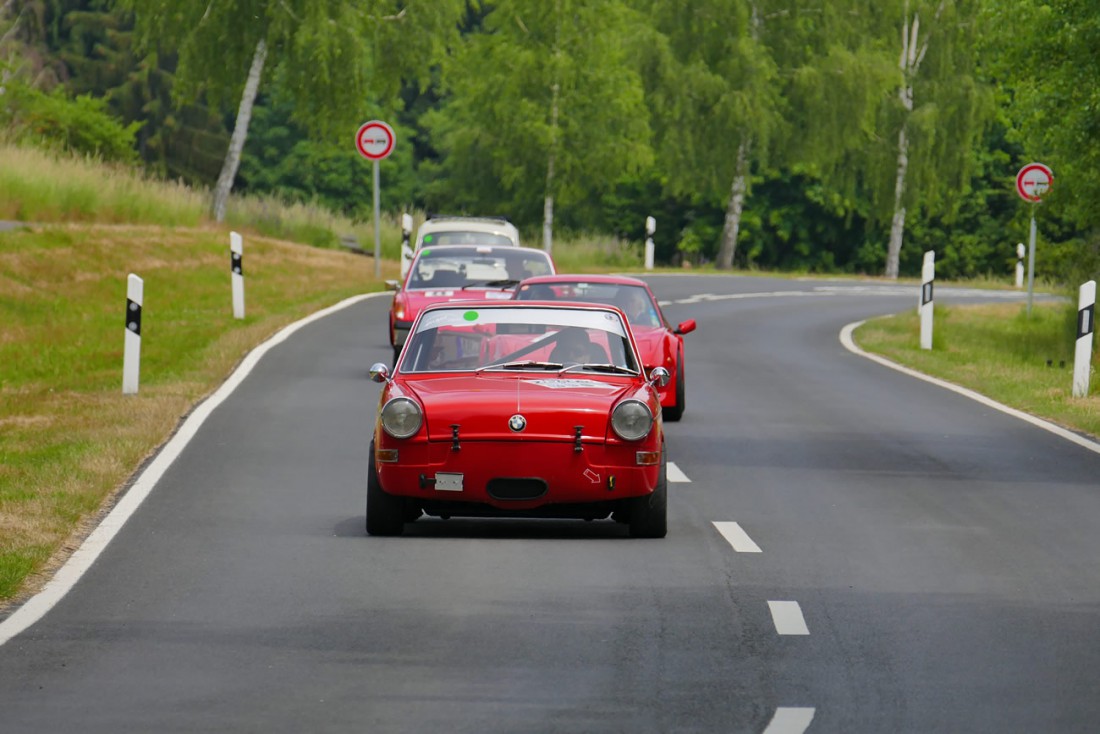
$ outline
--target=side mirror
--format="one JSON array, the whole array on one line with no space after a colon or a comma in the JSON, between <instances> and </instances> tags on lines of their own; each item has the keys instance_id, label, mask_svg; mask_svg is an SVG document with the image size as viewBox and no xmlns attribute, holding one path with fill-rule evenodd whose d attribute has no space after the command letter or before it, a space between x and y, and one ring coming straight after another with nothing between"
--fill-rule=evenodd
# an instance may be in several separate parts
<instances>
[{"instance_id":1,"label":"side mirror","mask_svg":"<svg viewBox=\"0 0 1100 734\"><path fill-rule=\"evenodd\" d=\"M690 333L695 330L695 319L688 319L685 321L681 321L672 332L683 334L684 333Z\"/></svg>"},{"instance_id":2,"label":"side mirror","mask_svg":"<svg viewBox=\"0 0 1100 734\"><path fill-rule=\"evenodd\" d=\"M385 285L387 290L398 291L401 285L401 282L397 280L386 280Z\"/></svg>"},{"instance_id":3,"label":"side mirror","mask_svg":"<svg viewBox=\"0 0 1100 734\"><path fill-rule=\"evenodd\" d=\"M380 383L389 381L389 368L383 363L379 362L372 365L369 371L370 378L373 382Z\"/></svg>"},{"instance_id":4,"label":"side mirror","mask_svg":"<svg viewBox=\"0 0 1100 734\"><path fill-rule=\"evenodd\" d=\"M649 377L649 384L656 384L661 387L665 387L668 383L670 379L670 374L666 368L658 366L653 368L650 372Z\"/></svg>"},{"instance_id":5,"label":"side mirror","mask_svg":"<svg viewBox=\"0 0 1100 734\"><path fill-rule=\"evenodd\" d=\"M697 326L695 319L689 319L677 325L673 332L680 335L689 333L695 330Z\"/></svg>"}]
</instances>

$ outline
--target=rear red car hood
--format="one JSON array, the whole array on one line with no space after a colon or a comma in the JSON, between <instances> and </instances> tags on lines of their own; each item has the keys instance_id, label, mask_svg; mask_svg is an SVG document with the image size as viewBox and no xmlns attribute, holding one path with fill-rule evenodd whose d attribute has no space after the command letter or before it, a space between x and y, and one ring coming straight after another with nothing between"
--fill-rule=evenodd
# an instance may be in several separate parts
<instances>
[{"instance_id":1,"label":"rear red car hood","mask_svg":"<svg viewBox=\"0 0 1100 734\"><path fill-rule=\"evenodd\" d=\"M415 394L424 407L430 441L451 439L454 425L458 425L460 439L483 440L574 440L576 426L582 426L582 437L602 440L607 434L610 411L625 393L637 387L626 381L607 381L572 372L561 375L551 371L539 376L494 373L477 376L443 377L409 381L404 386ZM521 432L509 428L509 419L515 415L522 415L527 424Z\"/></svg>"},{"instance_id":2,"label":"rear red car hood","mask_svg":"<svg viewBox=\"0 0 1100 734\"><path fill-rule=\"evenodd\" d=\"M423 309L429 305L437 303L464 300L510 300L512 296L512 289L503 290L499 288L486 289L482 288L469 288L465 290L458 288L441 288L443 289L409 290L404 291L407 319L411 320Z\"/></svg>"}]
</instances>

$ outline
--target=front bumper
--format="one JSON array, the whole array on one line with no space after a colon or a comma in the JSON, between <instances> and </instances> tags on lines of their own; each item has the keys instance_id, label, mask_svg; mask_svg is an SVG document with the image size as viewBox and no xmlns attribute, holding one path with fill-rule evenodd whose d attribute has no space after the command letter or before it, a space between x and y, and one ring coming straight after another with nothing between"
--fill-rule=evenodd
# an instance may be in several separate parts
<instances>
[{"instance_id":1,"label":"front bumper","mask_svg":"<svg viewBox=\"0 0 1100 734\"><path fill-rule=\"evenodd\" d=\"M585 443L578 452L572 442L467 441L455 451L452 442L416 442L378 441L378 449L397 449L397 462L375 461L381 488L387 493L421 500L426 505L442 503L448 506L481 505L504 514L511 512L522 515L529 511L554 505L564 506L591 503L608 503L651 494L657 486L660 470L659 462L639 466L638 453L660 451L659 442L649 440L636 443Z\"/></svg>"}]
</instances>

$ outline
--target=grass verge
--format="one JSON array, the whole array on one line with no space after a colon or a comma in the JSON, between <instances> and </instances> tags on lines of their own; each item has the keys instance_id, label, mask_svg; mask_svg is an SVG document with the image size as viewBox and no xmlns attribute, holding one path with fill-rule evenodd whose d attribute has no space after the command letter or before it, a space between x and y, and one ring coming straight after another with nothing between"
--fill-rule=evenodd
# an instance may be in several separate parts
<instances>
[{"instance_id":1,"label":"grass verge","mask_svg":"<svg viewBox=\"0 0 1100 734\"><path fill-rule=\"evenodd\" d=\"M154 226L65 226L57 225L0 234L0 448L0 604L34 590L78 542L145 458L167 439L192 406L215 389L250 349L289 323L350 296L383 288L373 277L373 259L251 235L245 238L247 319L232 318L227 230L216 228L173 228ZM126 277L130 271L144 278L141 383L138 395L121 395L121 374ZM396 263L386 262L382 277L396 277Z\"/></svg>"},{"instance_id":2,"label":"grass verge","mask_svg":"<svg viewBox=\"0 0 1100 734\"><path fill-rule=\"evenodd\" d=\"M1076 431L1100 438L1100 356L1094 346L1090 395L1080 398L1071 397L1076 326L1076 305L1036 303L1029 318L1023 304L1002 304L973 306L935 307L933 350L921 350L919 344L919 318L913 310L890 317L872 320L855 330L853 338L861 348L917 370L976 391L1002 403Z\"/></svg>"}]
</instances>

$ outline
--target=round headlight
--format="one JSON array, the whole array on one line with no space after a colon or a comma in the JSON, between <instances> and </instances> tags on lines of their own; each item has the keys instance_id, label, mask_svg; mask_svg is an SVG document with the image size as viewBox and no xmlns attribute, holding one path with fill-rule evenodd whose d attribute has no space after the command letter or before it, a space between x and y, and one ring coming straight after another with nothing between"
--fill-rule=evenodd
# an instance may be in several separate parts
<instances>
[{"instance_id":1,"label":"round headlight","mask_svg":"<svg viewBox=\"0 0 1100 734\"><path fill-rule=\"evenodd\" d=\"M403 439L415 435L421 427L423 416L420 406L414 401L405 397L399 397L386 402L381 411L381 421L383 429L394 438Z\"/></svg>"},{"instance_id":2,"label":"round headlight","mask_svg":"<svg viewBox=\"0 0 1100 734\"><path fill-rule=\"evenodd\" d=\"M648 434L653 424L653 415L648 406L639 400L629 399L621 402L614 408L611 419L612 427L616 434L625 440L631 441L643 438Z\"/></svg>"}]
</instances>

